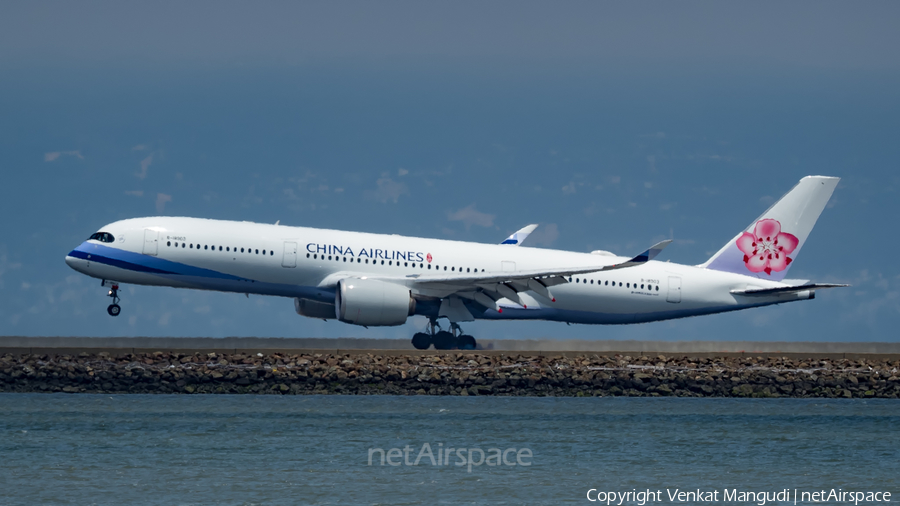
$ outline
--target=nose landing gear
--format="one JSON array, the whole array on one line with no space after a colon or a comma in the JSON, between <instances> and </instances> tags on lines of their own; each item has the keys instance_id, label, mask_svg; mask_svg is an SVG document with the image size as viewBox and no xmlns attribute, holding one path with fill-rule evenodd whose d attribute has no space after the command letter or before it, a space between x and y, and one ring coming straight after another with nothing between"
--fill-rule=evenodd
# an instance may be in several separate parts
<instances>
[{"instance_id":1,"label":"nose landing gear","mask_svg":"<svg viewBox=\"0 0 900 506\"><path fill-rule=\"evenodd\" d=\"M108 305L107 311L109 315L114 317L120 314L121 309L118 303L120 299L119 300L118 294L119 284L113 284L107 295L107 296L112 298L112 304Z\"/></svg>"},{"instance_id":2,"label":"nose landing gear","mask_svg":"<svg viewBox=\"0 0 900 506\"><path fill-rule=\"evenodd\" d=\"M419 332L414 335L411 342L416 349L421 350L429 349L433 345L436 350L451 350L455 349L464 350L473 350L477 348L477 343L474 337L470 335L464 334L461 328L457 323L450 322L450 331L443 330L437 322L433 319L429 321L428 332Z\"/></svg>"}]
</instances>

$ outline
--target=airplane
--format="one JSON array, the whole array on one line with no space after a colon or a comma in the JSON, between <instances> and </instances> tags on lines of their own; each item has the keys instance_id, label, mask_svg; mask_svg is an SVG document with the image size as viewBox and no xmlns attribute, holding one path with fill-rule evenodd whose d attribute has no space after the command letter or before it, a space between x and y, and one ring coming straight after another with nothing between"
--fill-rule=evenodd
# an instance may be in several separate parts
<instances>
[{"instance_id":1,"label":"airplane","mask_svg":"<svg viewBox=\"0 0 900 506\"><path fill-rule=\"evenodd\" d=\"M411 337L415 349L477 349L475 337L464 333L459 324L476 320L543 320L582 324L631 324L726 312L814 298L816 290L844 286L785 278L840 178L809 175L701 265L684 265L653 260L671 241L667 239L630 258L599 250L586 253L525 247L520 245L538 225L528 225L498 245L380 234L183 217L152 217L121 220L104 226L66 256L65 261L73 270L101 280L113 302L106 309L111 317L120 314L119 284L152 285L293 298L296 312L305 317L339 321L364 327L403 325L413 314L428 317L427 328ZM440 326L445 318L450 329Z\"/></svg>"}]
</instances>

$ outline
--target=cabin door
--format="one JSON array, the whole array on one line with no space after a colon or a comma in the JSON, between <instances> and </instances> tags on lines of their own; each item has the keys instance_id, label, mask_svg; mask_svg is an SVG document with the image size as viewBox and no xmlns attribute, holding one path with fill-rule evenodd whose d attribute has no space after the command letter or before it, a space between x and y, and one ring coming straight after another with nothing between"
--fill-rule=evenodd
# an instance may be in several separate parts
<instances>
[{"instance_id":1,"label":"cabin door","mask_svg":"<svg viewBox=\"0 0 900 506\"><path fill-rule=\"evenodd\" d=\"M674 303L681 303L681 278L677 276L668 276L668 287L667 302Z\"/></svg>"},{"instance_id":2,"label":"cabin door","mask_svg":"<svg viewBox=\"0 0 900 506\"><path fill-rule=\"evenodd\" d=\"M282 266L286 268L295 268L297 260L297 242L285 242L284 245L283 259Z\"/></svg>"},{"instance_id":3,"label":"cabin door","mask_svg":"<svg viewBox=\"0 0 900 506\"><path fill-rule=\"evenodd\" d=\"M159 232L155 230L145 229L143 249L143 254L147 255L156 256L158 252L158 238Z\"/></svg>"}]
</instances>

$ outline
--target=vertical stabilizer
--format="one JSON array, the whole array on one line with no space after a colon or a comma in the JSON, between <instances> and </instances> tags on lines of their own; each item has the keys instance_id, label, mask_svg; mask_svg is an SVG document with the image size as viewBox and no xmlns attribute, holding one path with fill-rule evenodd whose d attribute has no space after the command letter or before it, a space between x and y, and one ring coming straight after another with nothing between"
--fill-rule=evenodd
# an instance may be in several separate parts
<instances>
[{"instance_id":1,"label":"vertical stabilizer","mask_svg":"<svg viewBox=\"0 0 900 506\"><path fill-rule=\"evenodd\" d=\"M798 254L840 179L835 177L807 176L758 218L744 231L738 234L705 263L700 266L709 269L735 273L776 281L784 279L791 264Z\"/></svg>"}]
</instances>

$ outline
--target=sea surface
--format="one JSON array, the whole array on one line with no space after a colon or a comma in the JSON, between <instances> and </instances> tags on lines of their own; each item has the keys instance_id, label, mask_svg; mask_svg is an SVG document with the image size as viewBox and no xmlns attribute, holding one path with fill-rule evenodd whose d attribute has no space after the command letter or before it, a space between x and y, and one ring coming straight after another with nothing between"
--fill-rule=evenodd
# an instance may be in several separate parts
<instances>
[{"instance_id":1,"label":"sea surface","mask_svg":"<svg viewBox=\"0 0 900 506\"><path fill-rule=\"evenodd\" d=\"M586 499L588 491L661 491L661 499L646 504L673 504L666 491L720 491L731 488L743 491L887 491L893 494L891 503L900 501L900 402L893 400L554 398L336 396L0 394L0 504L336 504L599 504ZM450 459L437 461L447 448L454 448ZM717 504L759 504L721 501ZM480 450L486 455L478 466Z\"/></svg>"}]
</instances>

